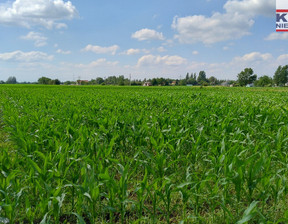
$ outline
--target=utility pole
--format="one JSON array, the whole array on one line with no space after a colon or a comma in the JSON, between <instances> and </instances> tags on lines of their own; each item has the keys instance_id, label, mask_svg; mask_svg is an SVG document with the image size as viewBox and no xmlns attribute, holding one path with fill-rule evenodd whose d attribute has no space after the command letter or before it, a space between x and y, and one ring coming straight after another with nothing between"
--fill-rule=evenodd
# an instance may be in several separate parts
<instances>
[{"instance_id":1,"label":"utility pole","mask_svg":"<svg viewBox=\"0 0 288 224\"><path fill-rule=\"evenodd\" d=\"M131 72L129 76L130 76L130 87L131 85Z\"/></svg>"}]
</instances>

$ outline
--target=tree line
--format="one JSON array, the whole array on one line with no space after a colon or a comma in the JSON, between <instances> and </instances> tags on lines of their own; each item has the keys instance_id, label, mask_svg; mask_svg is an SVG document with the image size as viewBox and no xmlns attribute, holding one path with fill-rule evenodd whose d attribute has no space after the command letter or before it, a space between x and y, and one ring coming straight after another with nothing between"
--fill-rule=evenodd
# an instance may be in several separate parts
<instances>
[{"instance_id":1,"label":"tree line","mask_svg":"<svg viewBox=\"0 0 288 224\"><path fill-rule=\"evenodd\" d=\"M236 85L243 86L245 86L251 84L255 84L253 85L261 87L280 86L287 86L288 84L288 65L284 65L286 66L278 66L278 67L274 74L273 78L272 78L267 75L262 76L257 79L257 75L254 72L252 68L246 68L238 74L237 79Z\"/></svg>"},{"instance_id":2,"label":"tree line","mask_svg":"<svg viewBox=\"0 0 288 224\"><path fill-rule=\"evenodd\" d=\"M283 66L279 66L275 72L273 78L272 78L267 75L262 76L257 79L257 75L254 72L252 68L246 68L237 75L237 80L220 80L213 76L206 78L206 71L200 71L198 74L194 73L188 73L182 78L177 79L165 78L156 78L140 80L141 79L136 79L132 80L124 77L125 76L110 76L106 78L98 77L94 79L89 80L85 80L69 81L62 82L58 79L51 79L47 77L43 77L39 78L37 82L32 84L53 85L58 85L62 84L67 85L117 85L122 86L126 85L139 86L145 83L149 85L156 86L161 86L178 85L182 86L191 85L207 86L209 85L213 86L218 85L246 86L248 85L251 86L268 87L275 86L288 86L288 65ZM10 76L6 82L0 80L0 84L14 84L18 83L15 76ZM26 82L22 83L26 85Z\"/></svg>"},{"instance_id":3,"label":"tree line","mask_svg":"<svg viewBox=\"0 0 288 224\"><path fill-rule=\"evenodd\" d=\"M90 81L86 80L69 81L64 82L63 84L70 85L76 84L79 85L117 85L122 86L126 85L139 86L143 85L145 83L150 83L150 85L154 86L158 86L181 85L220 85L222 81L223 82L226 80L219 80L213 76L209 77L211 78L206 78L206 74L205 71L200 71L198 75L198 77L196 73L186 74L185 78L181 79L180 77L179 79L163 78L164 77L158 78L146 79L142 80L138 79L131 80L122 76L110 76L106 78L97 77L96 79L91 79Z\"/></svg>"}]
</instances>

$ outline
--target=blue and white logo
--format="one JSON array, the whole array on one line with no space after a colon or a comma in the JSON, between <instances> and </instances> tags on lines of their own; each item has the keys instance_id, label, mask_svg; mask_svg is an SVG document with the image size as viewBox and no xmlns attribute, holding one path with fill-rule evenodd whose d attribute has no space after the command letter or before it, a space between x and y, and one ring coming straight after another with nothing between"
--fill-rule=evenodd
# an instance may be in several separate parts
<instances>
[{"instance_id":1,"label":"blue and white logo","mask_svg":"<svg viewBox=\"0 0 288 224\"><path fill-rule=\"evenodd\" d=\"M288 1L286 0L277 0L276 3L276 31L279 32L288 32Z\"/></svg>"}]
</instances>

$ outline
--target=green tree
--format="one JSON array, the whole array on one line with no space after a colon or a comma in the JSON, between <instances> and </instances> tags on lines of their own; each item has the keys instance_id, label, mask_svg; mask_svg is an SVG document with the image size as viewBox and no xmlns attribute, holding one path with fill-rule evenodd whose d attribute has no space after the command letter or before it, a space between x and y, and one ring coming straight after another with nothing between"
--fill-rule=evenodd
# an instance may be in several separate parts
<instances>
[{"instance_id":1,"label":"green tree","mask_svg":"<svg viewBox=\"0 0 288 224\"><path fill-rule=\"evenodd\" d=\"M54 85L60 85L61 83L62 82L58 79L55 79L54 81L53 79Z\"/></svg>"},{"instance_id":2,"label":"green tree","mask_svg":"<svg viewBox=\"0 0 288 224\"><path fill-rule=\"evenodd\" d=\"M205 71L200 71L198 76L197 81L199 84L202 84L206 82L207 84L208 81L206 77L206 75Z\"/></svg>"},{"instance_id":3,"label":"green tree","mask_svg":"<svg viewBox=\"0 0 288 224\"><path fill-rule=\"evenodd\" d=\"M196 75L192 75L192 73L190 77L187 81L187 84L192 85L197 85L197 81L195 77L196 77Z\"/></svg>"},{"instance_id":4,"label":"green tree","mask_svg":"<svg viewBox=\"0 0 288 224\"><path fill-rule=\"evenodd\" d=\"M255 85L260 87L271 86L273 82L273 79L270 77L266 75L265 75L261 77L255 82Z\"/></svg>"},{"instance_id":5,"label":"green tree","mask_svg":"<svg viewBox=\"0 0 288 224\"><path fill-rule=\"evenodd\" d=\"M102 85L100 84L104 83L104 79L100 77L97 77L96 80L96 84Z\"/></svg>"},{"instance_id":6,"label":"green tree","mask_svg":"<svg viewBox=\"0 0 288 224\"><path fill-rule=\"evenodd\" d=\"M247 86L245 85L250 84L254 83L255 80L256 82L257 76L254 72L252 68L245 68L244 70L239 73L237 77L239 79L237 80L240 86Z\"/></svg>"},{"instance_id":7,"label":"green tree","mask_svg":"<svg viewBox=\"0 0 288 224\"><path fill-rule=\"evenodd\" d=\"M212 76L208 79L208 80L210 84L211 85L215 85L219 84L219 82L216 77Z\"/></svg>"},{"instance_id":8,"label":"green tree","mask_svg":"<svg viewBox=\"0 0 288 224\"><path fill-rule=\"evenodd\" d=\"M158 84L158 82L156 78L154 78L151 80L151 84L154 86L157 86Z\"/></svg>"},{"instance_id":9,"label":"green tree","mask_svg":"<svg viewBox=\"0 0 288 224\"><path fill-rule=\"evenodd\" d=\"M117 79L117 84L120 86L124 86L124 81L125 79L123 75L121 77L120 75Z\"/></svg>"},{"instance_id":10,"label":"green tree","mask_svg":"<svg viewBox=\"0 0 288 224\"><path fill-rule=\"evenodd\" d=\"M188 85L187 84L187 83L186 79L181 79L179 83L179 85L184 86Z\"/></svg>"},{"instance_id":11,"label":"green tree","mask_svg":"<svg viewBox=\"0 0 288 224\"><path fill-rule=\"evenodd\" d=\"M46 77L42 77L38 79L38 84L42 84L46 85L50 84L51 80L51 79Z\"/></svg>"},{"instance_id":12,"label":"green tree","mask_svg":"<svg viewBox=\"0 0 288 224\"><path fill-rule=\"evenodd\" d=\"M65 80L64 85L75 85L77 83L73 81L66 81Z\"/></svg>"},{"instance_id":13,"label":"green tree","mask_svg":"<svg viewBox=\"0 0 288 224\"><path fill-rule=\"evenodd\" d=\"M7 79L6 84L16 84L17 82L16 77L12 76L11 76Z\"/></svg>"},{"instance_id":14,"label":"green tree","mask_svg":"<svg viewBox=\"0 0 288 224\"><path fill-rule=\"evenodd\" d=\"M288 65L284 65L286 66L279 66L275 72L273 79L274 79L274 83L278 86L282 86L286 84L288 80Z\"/></svg>"},{"instance_id":15,"label":"green tree","mask_svg":"<svg viewBox=\"0 0 288 224\"><path fill-rule=\"evenodd\" d=\"M141 86L142 84L141 80L133 80L131 83L132 86Z\"/></svg>"},{"instance_id":16,"label":"green tree","mask_svg":"<svg viewBox=\"0 0 288 224\"><path fill-rule=\"evenodd\" d=\"M192 78L196 80L197 79L196 76L197 76L195 72L194 74L192 73L191 72L190 78Z\"/></svg>"}]
</instances>

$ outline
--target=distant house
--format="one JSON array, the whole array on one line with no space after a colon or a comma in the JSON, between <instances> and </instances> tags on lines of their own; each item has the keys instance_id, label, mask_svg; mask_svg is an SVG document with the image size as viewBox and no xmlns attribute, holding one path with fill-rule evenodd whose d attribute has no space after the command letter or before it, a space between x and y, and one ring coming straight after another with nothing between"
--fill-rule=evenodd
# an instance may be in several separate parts
<instances>
[{"instance_id":1,"label":"distant house","mask_svg":"<svg viewBox=\"0 0 288 224\"><path fill-rule=\"evenodd\" d=\"M85 84L89 82L89 80L77 80L79 86L80 85Z\"/></svg>"},{"instance_id":2,"label":"distant house","mask_svg":"<svg viewBox=\"0 0 288 224\"><path fill-rule=\"evenodd\" d=\"M177 81L174 81L170 84L174 86L177 84Z\"/></svg>"},{"instance_id":3,"label":"distant house","mask_svg":"<svg viewBox=\"0 0 288 224\"><path fill-rule=\"evenodd\" d=\"M246 87L254 87L254 83L250 83L252 84L247 84Z\"/></svg>"},{"instance_id":4,"label":"distant house","mask_svg":"<svg viewBox=\"0 0 288 224\"><path fill-rule=\"evenodd\" d=\"M143 86L152 86L151 82L144 82Z\"/></svg>"},{"instance_id":5,"label":"distant house","mask_svg":"<svg viewBox=\"0 0 288 224\"><path fill-rule=\"evenodd\" d=\"M229 87L230 86L230 82L228 81L224 81L226 82L222 82L221 85L221 86L225 86Z\"/></svg>"}]
</instances>

